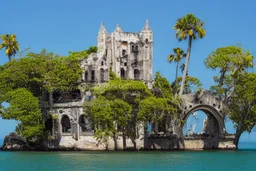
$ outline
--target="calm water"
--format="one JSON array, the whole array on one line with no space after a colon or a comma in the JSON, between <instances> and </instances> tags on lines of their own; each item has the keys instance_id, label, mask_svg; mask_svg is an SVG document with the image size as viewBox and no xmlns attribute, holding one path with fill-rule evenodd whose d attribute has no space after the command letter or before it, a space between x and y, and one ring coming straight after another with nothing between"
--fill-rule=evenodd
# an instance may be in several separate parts
<instances>
[{"instance_id":1,"label":"calm water","mask_svg":"<svg viewBox=\"0 0 256 171\"><path fill-rule=\"evenodd\" d=\"M0 152L0 171L49 171L53 170L74 171L100 170L115 171L115 170L119 171L141 170L150 171L156 170L158 171L162 170L183 171L226 171L230 170L235 171L256 171L255 167L256 151L250 150L243 150L239 151L191 151L183 152L185 151L173 152Z\"/></svg>"}]
</instances>

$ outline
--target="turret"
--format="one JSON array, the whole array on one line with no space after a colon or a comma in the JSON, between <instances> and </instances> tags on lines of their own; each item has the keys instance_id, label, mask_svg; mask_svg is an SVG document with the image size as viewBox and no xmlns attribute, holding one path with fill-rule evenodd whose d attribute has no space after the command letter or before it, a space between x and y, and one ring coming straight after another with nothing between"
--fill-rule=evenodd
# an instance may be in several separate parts
<instances>
[{"instance_id":1,"label":"turret","mask_svg":"<svg viewBox=\"0 0 256 171\"><path fill-rule=\"evenodd\" d=\"M98 33L98 46L97 44L98 49L98 53L101 53L105 51L106 47L106 38L108 33L107 32L103 23L102 22Z\"/></svg>"},{"instance_id":2,"label":"turret","mask_svg":"<svg viewBox=\"0 0 256 171\"><path fill-rule=\"evenodd\" d=\"M119 24L117 24L115 31L116 32L120 33L123 32L123 31Z\"/></svg>"}]
</instances>

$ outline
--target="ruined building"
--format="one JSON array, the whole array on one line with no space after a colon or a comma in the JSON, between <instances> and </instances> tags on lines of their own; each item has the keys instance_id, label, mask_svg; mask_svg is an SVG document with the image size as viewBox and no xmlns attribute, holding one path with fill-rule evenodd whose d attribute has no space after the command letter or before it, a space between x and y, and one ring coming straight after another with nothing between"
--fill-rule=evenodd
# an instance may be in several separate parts
<instances>
[{"instance_id":1,"label":"ruined building","mask_svg":"<svg viewBox=\"0 0 256 171\"><path fill-rule=\"evenodd\" d=\"M152 134L144 129L144 124L138 125L137 130L136 149L163 149L165 150L178 149L227 148L231 149L236 147L233 142L234 136L226 133L224 120L226 115L224 111L224 104L216 98L216 96L209 91L204 91L200 93L185 94L181 97L182 103L179 115L176 123L173 117L170 131L162 132L156 132ZM111 33L107 32L103 24L101 24L98 34L98 52L92 54L86 59L81 62L81 67L83 71L81 78L81 87L84 87L88 84L99 84L109 81L109 75L110 69L123 79L141 80L151 88L152 80L153 44L153 33L149 26L148 20L143 29L138 33L124 32L118 24L115 31ZM64 93L54 92L51 101L51 109L52 119L48 119L46 125L51 131L50 136L53 141L48 141L46 146L56 148L62 147L67 148L77 148L87 150L110 150L115 148L114 141L110 138L107 143L99 143L94 137L94 132L93 127L87 119L83 110L83 104L89 102L93 97L90 91L85 91L85 88L80 90ZM188 136L184 136L182 123L193 113L200 110L208 115L205 121L203 133L194 135L193 130ZM116 142L119 150L124 148L122 138L118 137ZM126 148L134 148L133 144L131 140L126 138Z\"/></svg>"},{"instance_id":2,"label":"ruined building","mask_svg":"<svg viewBox=\"0 0 256 171\"><path fill-rule=\"evenodd\" d=\"M118 24L114 32L108 34L102 22L99 30L97 47L99 52L91 54L87 59L81 61L81 66L83 70L81 85L84 86L89 83L93 83L97 84L109 81L109 75L110 69L123 79L141 80L150 87L152 80L153 41L153 33L149 25L148 20L143 28L139 33L129 32L125 32ZM71 144L82 142L86 149L96 148L96 141L92 136L94 133L89 122L84 115L83 104L92 97L90 92L81 90L76 91L63 94L56 92L53 93L52 106L51 114L52 113L58 116L58 120L53 120L48 123L52 127L52 131L51 135L60 141L60 145L68 146L69 142Z\"/></svg>"}]
</instances>

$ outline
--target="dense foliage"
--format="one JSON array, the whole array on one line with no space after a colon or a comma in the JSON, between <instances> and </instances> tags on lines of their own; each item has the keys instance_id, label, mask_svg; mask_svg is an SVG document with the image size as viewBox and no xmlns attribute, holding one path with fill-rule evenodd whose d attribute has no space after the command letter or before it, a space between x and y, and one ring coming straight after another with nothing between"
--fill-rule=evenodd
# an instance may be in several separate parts
<instances>
[{"instance_id":1,"label":"dense foliage","mask_svg":"<svg viewBox=\"0 0 256 171\"><path fill-rule=\"evenodd\" d=\"M48 94L54 90L69 91L75 89L79 86L78 82L81 77L80 59L86 58L90 53L94 52L98 49L91 46L90 51L74 52L70 52L70 56L63 57L49 53L43 50L39 53L28 53L26 56L19 59L14 59L0 67L0 105L4 102L10 103L6 107L1 109L1 116L6 119L14 119L21 122L20 123L17 130L23 136L29 139L33 138L37 138L44 134L42 131L43 127L42 112L44 108L49 107L49 103Z\"/></svg>"},{"instance_id":2,"label":"dense foliage","mask_svg":"<svg viewBox=\"0 0 256 171\"><path fill-rule=\"evenodd\" d=\"M97 98L89 103L85 103L85 112L94 125L96 131L95 136L100 140L106 141L108 137L112 137L116 143L116 137L119 132L123 134L123 142L125 147L126 141L125 142L126 137L131 138L135 149L136 147L136 141L137 135L138 128L136 127L142 123L145 127L147 122L155 123L155 129L158 130L158 123L164 123L163 119L175 114L177 104L173 97L171 86L167 80L157 73L154 85L153 87L158 90L152 93L144 83L140 81L128 80L122 80L116 76L111 71L111 80L107 83L96 86L92 90L97 97Z\"/></svg>"},{"instance_id":3,"label":"dense foliage","mask_svg":"<svg viewBox=\"0 0 256 171\"><path fill-rule=\"evenodd\" d=\"M243 131L251 131L255 124L255 119L256 115L255 111L256 95L255 83L256 83L255 73L249 73L248 70L254 66L253 57L249 51L245 51L239 46L229 46L227 47L219 48L212 52L209 56L205 61L207 68L210 68L219 72L220 75L214 76L215 85L211 87L212 92L216 93L219 99L220 100L224 101L228 108L227 109L229 116L236 124L236 138L235 142L237 146L240 137Z\"/></svg>"}]
</instances>

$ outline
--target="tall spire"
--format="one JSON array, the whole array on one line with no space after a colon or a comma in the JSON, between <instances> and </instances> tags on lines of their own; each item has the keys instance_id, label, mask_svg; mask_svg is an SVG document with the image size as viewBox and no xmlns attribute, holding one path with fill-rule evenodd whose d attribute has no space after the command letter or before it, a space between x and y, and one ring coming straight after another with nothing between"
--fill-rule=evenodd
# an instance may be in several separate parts
<instances>
[{"instance_id":1,"label":"tall spire","mask_svg":"<svg viewBox=\"0 0 256 171\"><path fill-rule=\"evenodd\" d=\"M99 30L98 34L107 33L107 31L106 30L103 22L101 22L100 30Z\"/></svg>"},{"instance_id":2,"label":"tall spire","mask_svg":"<svg viewBox=\"0 0 256 171\"><path fill-rule=\"evenodd\" d=\"M119 24L117 24L117 26L115 30L115 32L123 32L123 31Z\"/></svg>"},{"instance_id":3,"label":"tall spire","mask_svg":"<svg viewBox=\"0 0 256 171\"><path fill-rule=\"evenodd\" d=\"M152 31L149 25L148 19L147 18L146 23L144 27L141 32L146 31Z\"/></svg>"}]
</instances>

